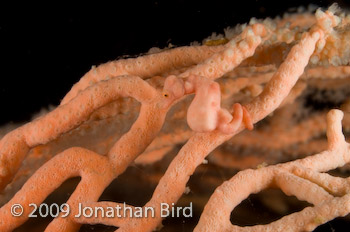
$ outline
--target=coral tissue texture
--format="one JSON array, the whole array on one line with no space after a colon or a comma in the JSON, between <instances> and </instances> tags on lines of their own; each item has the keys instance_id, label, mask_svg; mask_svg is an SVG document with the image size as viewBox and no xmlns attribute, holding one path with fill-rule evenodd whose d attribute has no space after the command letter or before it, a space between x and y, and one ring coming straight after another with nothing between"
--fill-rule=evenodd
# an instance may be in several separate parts
<instances>
[{"instance_id":1,"label":"coral tissue texture","mask_svg":"<svg viewBox=\"0 0 350 232\"><path fill-rule=\"evenodd\" d=\"M168 219L161 213L164 205L174 209L188 193L199 216L193 231L311 231L334 218L343 217L350 213L350 179L328 174L334 169L343 174L347 172L350 159L350 148L344 135L350 130L350 65L350 16L333 5L327 10L292 14L281 18L261 20L252 19L249 23L226 30L224 36L212 37L200 44L154 51L140 57L116 60L91 68L67 94L58 107L13 130L3 128L0 132L0 231L12 231L19 228L31 218L34 204L39 206L66 181L80 176L78 183L65 201L70 213L63 207L47 225L45 231L70 232L79 231L81 226L100 224L117 231L151 231L162 228L162 221ZM271 188L279 189L284 193L308 204L296 213L283 209L283 204L266 203L270 208L287 213L270 222L248 225L236 224L234 210L249 196ZM145 169L147 179L154 187L145 202L130 205L118 200L100 200L104 192L134 166ZM192 190L190 177L202 172L206 166L238 171L226 181L215 177L200 178L202 188ZM154 210L154 215L136 217L129 214L111 217L102 214L77 216L81 207L106 211L113 209L141 211ZM200 196L207 188L212 189L210 199Z\"/></svg>"}]
</instances>

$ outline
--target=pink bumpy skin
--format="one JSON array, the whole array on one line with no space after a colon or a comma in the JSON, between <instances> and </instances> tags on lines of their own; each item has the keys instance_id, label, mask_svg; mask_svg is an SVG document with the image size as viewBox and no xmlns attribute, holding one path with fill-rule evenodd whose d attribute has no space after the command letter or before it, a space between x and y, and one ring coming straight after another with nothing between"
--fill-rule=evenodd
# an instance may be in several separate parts
<instances>
[{"instance_id":1,"label":"pink bumpy skin","mask_svg":"<svg viewBox=\"0 0 350 232\"><path fill-rule=\"evenodd\" d=\"M187 121L189 126L193 131L200 132L209 132L217 129L218 130L226 134L234 133L239 127L243 121L246 127L251 130L253 127L247 110L238 103L234 104L233 109L233 116L225 109L221 109L221 94L220 87L218 83L205 77L192 75L185 81L174 76L169 76L164 83L164 96L169 97L172 95L179 96L186 94L195 93L195 96L187 112Z\"/></svg>"}]
</instances>

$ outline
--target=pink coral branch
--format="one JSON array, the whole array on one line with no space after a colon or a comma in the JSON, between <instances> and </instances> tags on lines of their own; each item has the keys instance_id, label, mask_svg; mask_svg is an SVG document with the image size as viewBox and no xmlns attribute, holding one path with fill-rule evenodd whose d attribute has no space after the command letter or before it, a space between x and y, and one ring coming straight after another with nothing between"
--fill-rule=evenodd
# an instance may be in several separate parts
<instances>
[{"instance_id":1,"label":"pink coral branch","mask_svg":"<svg viewBox=\"0 0 350 232\"><path fill-rule=\"evenodd\" d=\"M341 131L341 124L342 112L337 110L333 110L329 112L327 119L327 133L330 144L337 143L337 149L333 149L301 160L294 161L284 164L262 168L255 170L246 170L239 173L231 179L219 187L212 196L205 208L195 231L206 231L206 228L214 229L219 227L221 231L265 231L269 230L278 231L311 231L319 225L336 217L345 215L349 213L350 208L340 205L349 201L349 196L348 187L343 187L336 189L339 184L346 184L345 180L340 181L334 177L324 176L325 174L319 173L343 166L350 161L350 155L349 144L344 142L344 138ZM229 220L231 211L244 199L248 197L250 193L257 193L266 188L272 187L276 185L288 195L295 195L298 199L307 201L315 205L313 207L309 207L299 212L286 216L279 220L264 226L240 227L232 225ZM342 194L338 199L329 194L327 190L333 190L337 195ZM323 178L317 178L316 175L323 175ZM305 171L305 166L311 171Z\"/></svg>"},{"instance_id":2,"label":"pink coral branch","mask_svg":"<svg viewBox=\"0 0 350 232\"><path fill-rule=\"evenodd\" d=\"M215 53L223 49L223 46L215 46L211 47L205 46L191 46L189 47L181 47L159 53L123 60L123 59L106 63L96 67L92 67L92 69L82 77L80 81L72 87L71 91L69 91L60 104L63 105L67 103L75 97L79 92L96 83L103 80L107 80L109 78L123 75L138 76L144 79L158 75L170 69L178 69L182 67L186 67L197 64L211 56Z\"/></svg>"},{"instance_id":3,"label":"pink coral branch","mask_svg":"<svg viewBox=\"0 0 350 232\"><path fill-rule=\"evenodd\" d=\"M266 36L267 32L264 26L260 24L256 24L251 27L247 27L242 33L241 35L236 38L231 40L226 46L225 50L222 51L215 54L200 64L191 69L188 70L180 75L180 77L186 77L192 75L204 76L210 79L216 79L220 77L226 73L232 70L236 67L245 59L253 55L255 50L262 41L261 37Z\"/></svg>"},{"instance_id":4,"label":"pink coral branch","mask_svg":"<svg viewBox=\"0 0 350 232\"><path fill-rule=\"evenodd\" d=\"M108 181L114 176L113 168L107 158L85 149L79 148L71 148L56 156L38 170L25 184L19 192L6 204L0 209L0 231L11 231L26 221L32 209L28 204L33 203L38 205L44 201L47 196L57 188L66 180L72 177L81 176L84 181L88 181L90 191L84 194L78 198L90 198L94 199L99 197L99 195L109 183ZM9 213L11 212L10 207L14 204L22 203L25 211L21 217L14 217ZM96 166L95 163L99 163L104 166ZM105 176L101 179L101 174ZM51 172L55 175L50 174Z\"/></svg>"},{"instance_id":5,"label":"pink coral branch","mask_svg":"<svg viewBox=\"0 0 350 232\"><path fill-rule=\"evenodd\" d=\"M49 193L66 179L78 175L82 175L82 180L70 198L67 203L72 206L73 209L77 209L78 202L92 201L96 201L100 195L110 182L126 169L129 165L138 155L144 151L154 138L163 124L167 110L173 101L180 96L170 96L166 99L144 81L138 78L130 77L121 77L110 81L100 83L94 88L87 89L79 94L73 101L61 107L69 111L68 107L80 99L89 99L94 107L120 95L125 96L133 96L142 103L140 114L138 118L130 130L114 145L109 154L108 158L100 156L101 161L94 161L91 154L87 156L79 156L80 150L67 150L68 155L57 156L57 158L50 161L28 180L29 185L42 186L49 182L46 179L42 180L41 176L49 177L48 173L58 168L57 164L62 164L66 167L73 167L67 172L63 169L55 172L59 178L51 181L55 184L53 188L47 188L48 192L44 192L39 197L33 197L38 204L42 202ZM71 230L76 230L80 225L75 223L73 219L58 217L49 225L48 230L60 231ZM12 200L1 209L4 218L9 217L16 222L10 224L3 224L3 230L9 230L16 227L27 219L29 212L23 215L19 218L15 218L9 215L9 208L12 202ZM35 189L31 191L24 187L16 196L21 199L29 193L35 194ZM99 88L102 90L103 96L97 97L98 101L94 104L94 99L91 93L96 93L101 92ZM29 205L27 201L20 201L15 196L14 200L23 204ZM135 86L141 87L139 91L130 91ZM90 163L79 167L79 165L84 160ZM125 86L112 85L111 81L114 81ZM38 120L48 120L53 115L50 115ZM137 142L132 146L124 146L124 144L131 144ZM73 161L70 153L75 153ZM95 163L100 163L101 165L96 168ZM64 160L70 163L65 164ZM118 93L114 89L121 91Z\"/></svg>"},{"instance_id":6,"label":"pink coral branch","mask_svg":"<svg viewBox=\"0 0 350 232\"><path fill-rule=\"evenodd\" d=\"M10 231L27 221L29 213L29 203L39 204L64 181L71 177L80 176L81 180L67 202L73 210L69 217L62 217L62 213L49 224L46 231L77 231L82 223L101 223L120 227L117 231L151 231L158 227L162 220L160 213L161 203L175 204L185 191L187 182L196 169L210 152L246 128L252 129L253 125L267 116L281 105L294 100L303 90L295 90L289 99L285 100L308 64L311 56L324 58L323 47L333 39L336 32L333 28L340 24L340 18L330 11L316 11L316 24L301 36L296 30L287 26L277 36L273 36L276 31L273 25L254 23L244 29L242 33L224 45L212 47L207 46L178 48L163 52L133 59L113 61L90 70L72 89L66 96L59 107L46 115L7 134L0 142L0 191L10 182L29 150L38 145L47 143L87 121L95 111L113 115L110 110L103 107L121 97L132 97L141 103L139 115L128 132L121 136L108 151L106 157L82 148L73 147L62 152L42 166L26 183L9 202L0 209L0 231ZM339 204L349 203L348 180L329 176L323 172L342 166L350 161L349 148L341 131L341 111L332 110L327 117L328 150L316 155L288 163L240 172L216 190L206 206L195 231L284 231L311 230L323 222L349 213L349 206L339 210ZM126 217L107 218L100 216L90 219L85 217L75 218L80 204L84 206L105 208L122 206L118 203L106 202L97 202L104 189L140 156L139 161L148 162L139 155L151 152L151 155L162 156L171 149L174 141L183 142L190 138L170 164L157 186L152 197L142 208L150 207L156 211L155 216L138 218ZM240 202L251 194L271 187L278 187L288 195L294 195L315 205L269 224L243 228L233 225L229 222L230 213ZM275 73L264 73L272 67L259 67L263 73L254 82L247 79L235 79L231 84L237 85L231 92L237 92L246 87L250 87L255 98L243 106L238 103L230 104L233 113L222 106L221 86L214 80L232 71L239 65L248 65L264 57L264 41L276 41L290 43L299 36L301 37L292 48L283 62ZM194 132L182 133L177 138L162 136L168 141L156 141L155 139L164 124L167 112L175 104L186 98L190 93L195 95L187 111L187 124ZM10 206L15 203L20 203L25 206L23 215L19 217L10 216ZM306 20L299 18L302 24L309 24L314 19ZM257 51L260 44L258 58L253 56ZM334 206L338 210L328 210ZM316 77L318 72L310 73ZM267 82L265 88L260 86Z\"/></svg>"},{"instance_id":7,"label":"pink coral branch","mask_svg":"<svg viewBox=\"0 0 350 232\"><path fill-rule=\"evenodd\" d=\"M159 210L161 201L170 204L177 201L181 196L185 190L186 184L189 178L197 167L202 163L204 159L211 151L235 134L226 135L216 131L204 133L198 133L191 137L189 141L185 144L172 162L164 175L160 181L154 193L152 199L145 205L153 207ZM291 52L286 59L277 72L267 85L263 93L254 100L251 104L247 105L248 110L252 116L252 121L257 122L274 110L282 101L284 97L286 97L298 78L302 73L310 57L314 50L317 41L324 32L320 31L309 34L306 34L302 40L298 44L294 46ZM147 226L145 230L150 230L158 225L161 220L159 216L154 218L146 218L142 220L137 220L133 223L129 223L126 228L122 228L122 231L131 231L129 230L139 231ZM241 125L240 130L242 130L244 126ZM212 229L211 225L206 225ZM294 58L297 54L298 59ZM216 211L220 210L219 206ZM235 133L239 133L238 129Z\"/></svg>"},{"instance_id":8,"label":"pink coral branch","mask_svg":"<svg viewBox=\"0 0 350 232\"><path fill-rule=\"evenodd\" d=\"M78 95L76 98L67 104L58 108L44 116L13 131L8 134L1 140L0 149L0 191L11 181L13 176L17 171L30 148L38 145L47 143L55 139L62 134L73 129L83 123L93 111L110 102L120 97L132 96L139 101L145 103L153 101L157 95L156 91L144 81L137 77L118 77L107 81L99 83ZM140 91L132 91L137 86Z\"/></svg>"}]
</instances>

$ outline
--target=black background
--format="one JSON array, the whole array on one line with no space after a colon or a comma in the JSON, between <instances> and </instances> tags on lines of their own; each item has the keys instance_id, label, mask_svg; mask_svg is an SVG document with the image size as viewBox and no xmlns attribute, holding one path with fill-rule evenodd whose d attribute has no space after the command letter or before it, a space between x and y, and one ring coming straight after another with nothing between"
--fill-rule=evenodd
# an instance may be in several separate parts
<instances>
[{"instance_id":1,"label":"black background","mask_svg":"<svg viewBox=\"0 0 350 232\"><path fill-rule=\"evenodd\" d=\"M249 21L251 17L263 18L281 15L292 7L307 6L311 3L324 7L331 5L335 1L269 1L251 0L231 1L211 0L206 2L202 1L128 1L117 1L113 4L107 4L99 2L91 3L82 3L78 6L68 5L23 5L15 2L12 6L0 6L0 126L9 122L20 122L30 120L32 114L49 105L58 105L61 99L70 89L91 67L125 55L135 56L146 52L152 47L166 47L170 42L176 46L187 45L196 40L201 41L213 32L222 33L224 28ZM332 228L327 224L318 229L318 231L335 229L340 232L341 223L334 223ZM350 8L350 1L336 1L341 7Z\"/></svg>"},{"instance_id":2,"label":"black background","mask_svg":"<svg viewBox=\"0 0 350 232\"><path fill-rule=\"evenodd\" d=\"M177 46L186 45L195 40L200 41L215 32L222 33L224 28L249 21L251 17L263 18L271 16L281 15L291 7L306 6L311 3L321 6L328 6L334 1L281 1L274 3L270 1L249 0L239 1L179 1L128 1L115 1L114 5L99 2L91 3L82 3L78 6L66 5L39 5L15 3L11 6L0 6L0 125L11 121L15 122L28 121L32 114L49 105L57 105L73 84L79 80L92 66L112 60L124 55L134 56L147 52L150 47L166 47L169 42ZM338 1L339 5L343 7L348 7L349 3Z\"/></svg>"}]
</instances>

